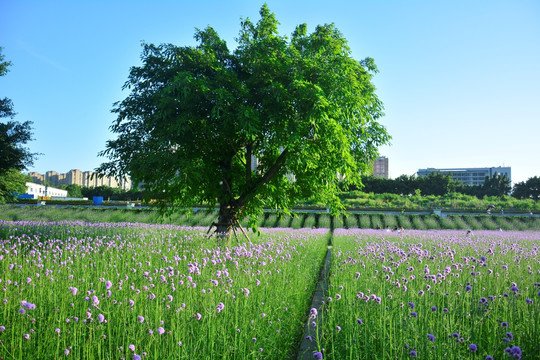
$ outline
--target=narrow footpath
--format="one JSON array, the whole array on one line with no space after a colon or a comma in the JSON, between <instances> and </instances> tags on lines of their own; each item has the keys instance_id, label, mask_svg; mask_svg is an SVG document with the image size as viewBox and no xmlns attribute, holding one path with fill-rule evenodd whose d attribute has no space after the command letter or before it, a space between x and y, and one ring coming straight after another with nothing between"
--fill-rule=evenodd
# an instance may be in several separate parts
<instances>
[{"instance_id":1,"label":"narrow footpath","mask_svg":"<svg viewBox=\"0 0 540 360\"><path fill-rule=\"evenodd\" d=\"M322 267L320 273L317 285L314 292L311 305L310 316L305 325L304 335L298 353L297 360L304 360L313 359L313 353L318 352L317 341L322 333L320 333L322 318L321 313L323 303L328 286L328 274L330 270L331 263L332 243L334 230L332 225L329 236L327 253ZM317 325L316 327L312 326L314 321Z\"/></svg>"}]
</instances>

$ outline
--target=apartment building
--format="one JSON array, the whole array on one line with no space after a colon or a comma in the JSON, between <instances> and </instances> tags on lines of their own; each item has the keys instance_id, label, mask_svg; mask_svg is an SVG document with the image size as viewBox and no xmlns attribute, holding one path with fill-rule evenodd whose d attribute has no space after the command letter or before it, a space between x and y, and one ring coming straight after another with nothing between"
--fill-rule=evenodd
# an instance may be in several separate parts
<instances>
[{"instance_id":1,"label":"apartment building","mask_svg":"<svg viewBox=\"0 0 540 360\"><path fill-rule=\"evenodd\" d=\"M388 179L389 177L389 171L388 158L385 156L379 156L375 161L373 168L373 176Z\"/></svg>"},{"instance_id":2,"label":"apartment building","mask_svg":"<svg viewBox=\"0 0 540 360\"><path fill-rule=\"evenodd\" d=\"M47 183L48 185L55 186L76 184L82 187L91 187L108 186L114 188L120 188L124 190L130 190L132 187L131 179L128 177L119 181L113 177L106 176L100 177L95 173L91 171L82 171L78 169L73 169L66 173L59 173L55 171L47 171L44 175L36 172L30 172L29 175L36 183L40 184Z\"/></svg>"}]
</instances>

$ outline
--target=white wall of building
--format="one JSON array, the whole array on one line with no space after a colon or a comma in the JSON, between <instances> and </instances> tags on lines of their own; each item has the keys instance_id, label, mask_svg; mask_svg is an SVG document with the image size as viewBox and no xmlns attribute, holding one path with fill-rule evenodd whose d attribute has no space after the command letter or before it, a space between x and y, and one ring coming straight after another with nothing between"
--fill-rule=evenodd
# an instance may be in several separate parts
<instances>
[{"instance_id":1,"label":"white wall of building","mask_svg":"<svg viewBox=\"0 0 540 360\"><path fill-rule=\"evenodd\" d=\"M58 197L67 197L68 191L60 189L46 186L30 182L26 182L27 189L27 193L34 196L35 200L36 199L41 196Z\"/></svg>"}]
</instances>

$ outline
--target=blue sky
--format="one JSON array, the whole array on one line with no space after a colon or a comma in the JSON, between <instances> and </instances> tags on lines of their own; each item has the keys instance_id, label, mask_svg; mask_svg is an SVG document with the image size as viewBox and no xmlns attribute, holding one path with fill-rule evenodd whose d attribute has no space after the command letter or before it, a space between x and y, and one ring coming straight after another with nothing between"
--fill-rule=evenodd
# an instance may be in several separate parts
<instances>
[{"instance_id":1,"label":"blue sky","mask_svg":"<svg viewBox=\"0 0 540 360\"><path fill-rule=\"evenodd\" d=\"M354 58L373 57L380 71L374 80L387 115L381 120L393 138L391 145L380 149L381 154L389 158L390 176L412 175L421 167L474 167L511 166L513 183L540 175L540 0L474 1L368 1L268 0L267 4L280 23L279 33L289 35L298 24L306 23L311 31L317 24L334 23L348 41ZM115 117L110 111L114 103L123 99L129 94L121 89L127 78L130 67L140 63L141 41L158 44L195 45L193 29L212 26L233 49L242 17L256 21L263 1L163 1L108 1L94 0L50 1L0 0L0 45L7 60L13 63L8 74L0 79L0 97L13 99L18 121L32 120L35 140L29 144L30 151L43 153L29 170L66 172L71 169L92 170L106 159L96 156L114 136L108 129Z\"/></svg>"}]
</instances>

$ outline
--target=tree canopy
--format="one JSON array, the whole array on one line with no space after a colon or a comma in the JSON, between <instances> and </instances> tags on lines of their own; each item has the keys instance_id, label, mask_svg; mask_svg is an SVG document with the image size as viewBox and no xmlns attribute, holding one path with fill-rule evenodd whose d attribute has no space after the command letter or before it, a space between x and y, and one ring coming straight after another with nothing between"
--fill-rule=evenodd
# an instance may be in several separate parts
<instances>
[{"instance_id":1,"label":"tree canopy","mask_svg":"<svg viewBox=\"0 0 540 360\"><path fill-rule=\"evenodd\" d=\"M32 122L28 121L21 123L11 120L4 122L0 122L0 202L3 202L11 193L24 191L26 178L19 172L32 164L36 154L31 153L24 145L32 139L31 126ZM12 101L8 98L0 99L0 118L13 118L15 114ZM6 75L11 62L6 61L0 46L0 76Z\"/></svg>"},{"instance_id":2,"label":"tree canopy","mask_svg":"<svg viewBox=\"0 0 540 360\"><path fill-rule=\"evenodd\" d=\"M301 199L313 198L327 204L335 212L342 208L338 195L340 184L358 184L378 154L377 147L389 142L389 136L379 120L383 115L383 105L376 94L372 79L377 70L373 59L354 60L346 40L334 25L320 25L309 35L305 24L297 26L290 39L278 34L278 21L265 5L261 8L259 21L242 20L237 48L233 52L211 27L196 32L197 47L143 44L142 65L133 67L124 88L131 92L123 101L115 104L113 111L118 117L111 127L117 138L107 142L106 149L99 154L111 160L98 167L97 171L118 176L129 174L134 181L142 183L147 193L166 200L167 206L185 207L203 203L220 209L216 231L228 233L240 217L249 216L254 220L265 206L285 211Z\"/></svg>"},{"instance_id":3,"label":"tree canopy","mask_svg":"<svg viewBox=\"0 0 540 360\"><path fill-rule=\"evenodd\" d=\"M526 181L520 182L515 184L513 189L512 196L522 199L532 199L536 201L540 200L540 177L536 176L530 178Z\"/></svg>"}]
</instances>

